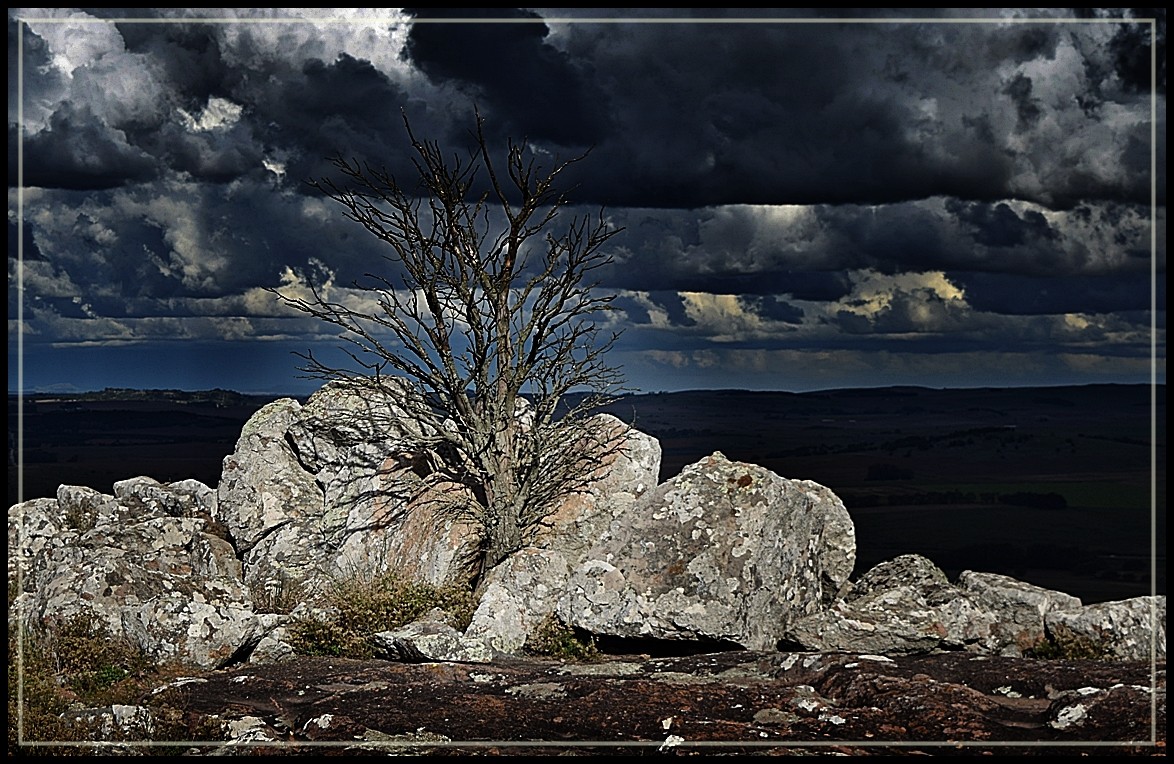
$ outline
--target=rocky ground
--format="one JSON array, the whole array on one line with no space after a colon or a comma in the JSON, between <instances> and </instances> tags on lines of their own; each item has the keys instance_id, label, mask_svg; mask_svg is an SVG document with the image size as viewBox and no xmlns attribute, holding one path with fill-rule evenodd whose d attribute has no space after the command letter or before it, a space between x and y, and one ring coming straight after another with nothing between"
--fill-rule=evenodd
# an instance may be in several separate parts
<instances>
[{"instance_id":1,"label":"rocky ground","mask_svg":"<svg viewBox=\"0 0 1174 764\"><path fill-rule=\"evenodd\" d=\"M178 680L143 699L155 714L177 720L191 732L226 727L235 744L191 748L189 754L294 755L621 755L1009 755L1165 756L1165 663L1047 660L982 656L959 652L890 658L857 654L730 651L686 656L613 655L595 663L564 663L546 659L512 658L490 664L418 663L304 657L273 665L247 665Z\"/></svg>"}]
</instances>

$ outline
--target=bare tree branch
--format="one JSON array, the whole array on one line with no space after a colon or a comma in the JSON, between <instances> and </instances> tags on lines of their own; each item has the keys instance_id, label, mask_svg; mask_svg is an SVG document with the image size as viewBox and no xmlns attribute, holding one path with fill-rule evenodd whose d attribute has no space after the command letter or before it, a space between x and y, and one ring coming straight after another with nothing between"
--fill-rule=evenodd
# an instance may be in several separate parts
<instances>
[{"instance_id":1,"label":"bare tree branch","mask_svg":"<svg viewBox=\"0 0 1174 764\"><path fill-rule=\"evenodd\" d=\"M410 446L428 455L443 478L467 484L478 498L477 505L462 508L484 531L483 572L529 541L563 496L582 488L601 460L622 446L587 425L588 418L622 383L622 375L604 360L618 336L601 328L614 296L600 294L592 275L612 261L604 246L620 231L609 226L603 214L571 219L557 231L567 200L559 185L563 172L587 154L543 168L524 142L508 141L503 172L498 170L479 113L473 135L477 147L465 158L445 154L437 143L419 139L404 117L417 183L407 187L386 171L339 156L332 159L338 178L311 180L308 184L341 206L345 215L388 246L389 275L365 274L366 282L351 285L359 301L330 300L312 283L308 299L270 289L285 305L337 327L352 367L329 365L307 351L301 371L315 379L342 380L394 397L398 406L419 424L409 431ZM475 196L480 173L488 190ZM493 208L503 221L495 230Z\"/></svg>"}]
</instances>

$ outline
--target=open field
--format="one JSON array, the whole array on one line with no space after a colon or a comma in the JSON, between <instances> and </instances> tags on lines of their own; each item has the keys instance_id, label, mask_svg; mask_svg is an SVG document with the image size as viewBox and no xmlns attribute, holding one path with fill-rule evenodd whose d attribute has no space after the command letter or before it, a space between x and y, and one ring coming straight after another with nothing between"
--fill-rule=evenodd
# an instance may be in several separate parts
<instances>
[{"instance_id":1,"label":"open field","mask_svg":"<svg viewBox=\"0 0 1174 764\"><path fill-rule=\"evenodd\" d=\"M684 466L720 449L729 458L760 464L787 478L809 479L830 487L843 499L855 522L858 552L857 573L901 553L923 553L953 576L967 568L1003 573L1080 596L1087 602L1150 594L1152 572L1157 574L1157 593L1165 593L1165 386L1093 385L1079 387L949 390L882 388L805 393L704 391L629 396L608 409L661 441L663 452L661 480L671 478ZM84 484L109 493L114 481L144 474L166 482L192 477L215 487L223 457L231 453L244 420L271 399L227 393L153 393L77 397L33 396L24 399L23 498L54 495L58 483ZM9 396L9 449L15 457L15 398ZM17 474L10 458L9 505L17 501Z\"/></svg>"}]
</instances>

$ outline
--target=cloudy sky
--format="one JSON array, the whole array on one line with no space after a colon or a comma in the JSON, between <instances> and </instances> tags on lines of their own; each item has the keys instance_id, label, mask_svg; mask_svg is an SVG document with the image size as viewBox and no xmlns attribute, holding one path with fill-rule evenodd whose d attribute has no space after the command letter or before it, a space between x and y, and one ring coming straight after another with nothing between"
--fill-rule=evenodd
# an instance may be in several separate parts
<instances>
[{"instance_id":1,"label":"cloudy sky","mask_svg":"<svg viewBox=\"0 0 1174 764\"><path fill-rule=\"evenodd\" d=\"M615 328L625 330L611 358L639 391L713 388L801 390L896 385L956 387L1165 381L1165 12L1129 9L988 9L788 10L542 9L493 10L495 21L454 22L417 9L19 9L9 10L9 391L169 387L302 394L319 384L298 378L296 351L325 351L339 344L330 328L281 308L265 288L301 289L311 281L345 301L351 281L385 265L383 246L304 181L331 175L328 158L340 152L408 175L404 113L417 134L462 152L477 108L493 145L524 138L541 158L591 154L574 168L571 213L604 210L622 233L609 241L614 260L600 286L616 296ZM1151 79L1151 39L1157 39L1157 83Z\"/></svg>"}]
</instances>

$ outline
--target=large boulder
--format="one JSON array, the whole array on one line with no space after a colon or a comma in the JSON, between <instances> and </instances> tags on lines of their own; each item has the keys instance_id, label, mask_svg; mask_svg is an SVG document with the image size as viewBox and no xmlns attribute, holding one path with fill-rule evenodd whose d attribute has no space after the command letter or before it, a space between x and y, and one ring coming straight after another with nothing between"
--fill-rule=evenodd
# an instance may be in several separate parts
<instances>
[{"instance_id":1,"label":"large boulder","mask_svg":"<svg viewBox=\"0 0 1174 764\"><path fill-rule=\"evenodd\" d=\"M10 507L8 511L8 529L7 566L9 591L17 594L33 592L53 570L47 561L53 558L62 547L73 546L79 535L79 526L70 527L57 499L47 498L37 498ZM80 517L79 510L74 509L75 521ZM10 610L10 619L14 613Z\"/></svg>"},{"instance_id":2,"label":"large boulder","mask_svg":"<svg viewBox=\"0 0 1174 764\"><path fill-rule=\"evenodd\" d=\"M855 651L887 655L901 655L970 648L988 638L996 621L994 614L957 589L937 566L923 556L910 554L881 563L867 572L827 609L797 620L786 631L786 640L805 649L820 651Z\"/></svg>"},{"instance_id":3,"label":"large boulder","mask_svg":"<svg viewBox=\"0 0 1174 764\"><path fill-rule=\"evenodd\" d=\"M586 473L581 485L559 499L546 518L533 546L557 551L573 565L582 560L592 546L612 523L624 515L640 497L658 486L662 452L659 440L609 414L599 414L585 421L586 449L595 455L586 460Z\"/></svg>"},{"instance_id":4,"label":"large boulder","mask_svg":"<svg viewBox=\"0 0 1174 764\"><path fill-rule=\"evenodd\" d=\"M215 513L217 505L217 492L198 480L189 479L163 484L153 478L142 476L114 482L113 493L117 501L113 506L137 508L140 513L163 514L174 517L198 517L210 520Z\"/></svg>"},{"instance_id":5,"label":"large boulder","mask_svg":"<svg viewBox=\"0 0 1174 764\"><path fill-rule=\"evenodd\" d=\"M283 398L263 406L244 424L233 453L224 459L218 490L217 519L227 527L238 550L243 554L253 549L260 540L282 526L322 515L324 504L322 490L299 461L285 434L299 417L301 406L295 399Z\"/></svg>"},{"instance_id":6,"label":"large boulder","mask_svg":"<svg viewBox=\"0 0 1174 764\"><path fill-rule=\"evenodd\" d=\"M463 635L434 613L424 617L397 629L375 633L371 639L376 655L391 660L409 662L437 662L488 663L499 657L499 653L480 639Z\"/></svg>"},{"instance_id":7,"label":"large boulder","mask_svg":"<svg viewBox=\"0 0 1174 764\"><path fill-rule=\"evenodd\" d=\"M496 650L505 653L517 653L555 611L559 598L563 595L571 573L571 567L562 553L548 549L526 548L515 553L489 572L481 588L480 600L465 634L469 637L481 640Z\"/></svg>"},{"instance_id":8,"label":"large boulder","mask_svg":"<svg viewBox=\"0 0 1174 764\"><path fill-rule=\"evenodd\" d=\"M145 477L117 483L115 496L76 486L61 486L54 508L42 499L10 507L9 522L31 532L16 543L23 591L16 603L23 627L33 630L51 629L78 616L89 616L116 638L126 638L159 663L171 661L207 668L223 666L260 638L259 623L241 575L241 567L232 544L213 532L205 516L211 507L211 489L194 481L165 485ZM55 526L60 532L50 543L46 535Z\"/></svg>"},{"instance_id":9,"label":"large boulder","mask_svg":"<svg viewBox=\"0 0 1174 764\"><path fill-rule=\"evenodd\" d=\"M561 622L597 634L617 637L729 642L751 649L773 649L793 621L824 608L848 579L854 565L855 543L853 524L842 502L830 489L810 481L785 479L760 466L732 461L719 452L685 468L679 475L642 496L623 517L612 523L574 572L556 609Z\"/></svg>"},{"instance_id":10,"label":"large boulder","mask_svg":"<svg viewBox=\"0 0 1174 764\"><path fill-rule=\"evenodd\" d=\"M984 655L1016 657L1044 654L1057 649L1065 656L1125 660L1149 660L1152 647L1160 660L1165 658L1165 599L1143 598L1084 606L1078 598L997 574L964 570L954 585L934 563L919 555L903 555L880 564L864 574L830 608L799 620L787 632L789 643L815 651L853 651L897 655L963 650Z\"/></svg>"},{"instance_id":11,"label":"large boulder","mask_svg":"<svg viewBox=\"0 0 1174 764\"><path fill-rule=\"evenodd\" d=\"M1053 641L1062 653L1076 657L1118 660L1166 661L1166 597L1162 595L1138 597L1119 601L1091 604L1081 608L1048 612L1045 618L1046 627Z\"/></svg>"},{"instance_id":12,"label":"large boulder","mask_svg":"<svg viewBox=\"0 0 1174 764\"><path fill-rule=\"evenodd\" d=\"M398 380L390 379L380 384L340 380L329 382L310 397L283 434L302 471L312 475L321 492L324 510L321 520L322 530L328 540L336 542L353 530L348 516L372 504L387 504L389 499L401 505L411 498L411 489L399 480L404 466L412 466L411 439L418 440L423 431L403 407L403 398L410 393Z\"/></svg>"},{"instance_id":13,"label":"large boulder","mask_svg":"<svg viewBox=\"0 0 1174 764\"><path fill-rule=\"evenodd\" d=\"M957 588L979 606L993 613L995 617L989 636L974 645L972 649L987 653L1008 656L1024 656L1044 646L1048 639L1045 623L1048 613L1082 608L1081 599L1068 594L1040 587L1000 574L964 570L957 579Z\"/></svg>"},{"instance_id":14,"label":"large boulder","mask_svg":"<svg viewBox=\"0 0 1174 764\"><path fill-rule=\"evenodd\" d=\"M586 424L591 447L598 456L589 460L593 466L578 489L560 498L545 521L532 546L519 550L489 572L481 584L482 597L466 634L484 640L502 652L516 652L552 614L567 585L572 569L582 561L591 547L614 522L623 522L639 498L656 487L660 468L661 450L659 441L606 413L591 418Z\"/></svg>"},{"instance_id":15,"label":"large boulder","mask_svg":"<svg viewBox=\"0 0 1174 764\"><path fill-rule=\"evenodd\" d=\"M406 501L398 501L394 492L348 511L344 536L333 554L331 569L346 576L356 572L363 576L392 570L404 578L437 586L464 585L471 581L479 568L480 529L464 509L477 500L468 487L432 475L423 479L402 468L389 466L384 474L387 482L395 484L393 490L411 486L411 493Z\"/></svg>"},{"instance_id":16,"label":"large boulder","mask_svg":"<svg viewBox=\"0 0 1174 764\"><path fill-rule=\"evenodd\" d=\"M388 571L437 585L468 581L475 574L479 536L461 509L474 500L470 490L427 473L420 454L407 450L407 439L420 433L396 398L405 392L398 384L359 388L351 382L337 381L325 385L302 405L292 399L279 399L260 410L245 424L233 454L225 459L218 497L218 519L228 528L243 558L245 581L266 591L294 585L311 597L328 591L333 581L350 576L373 576Z\"/></svg>"}]
</instances>

